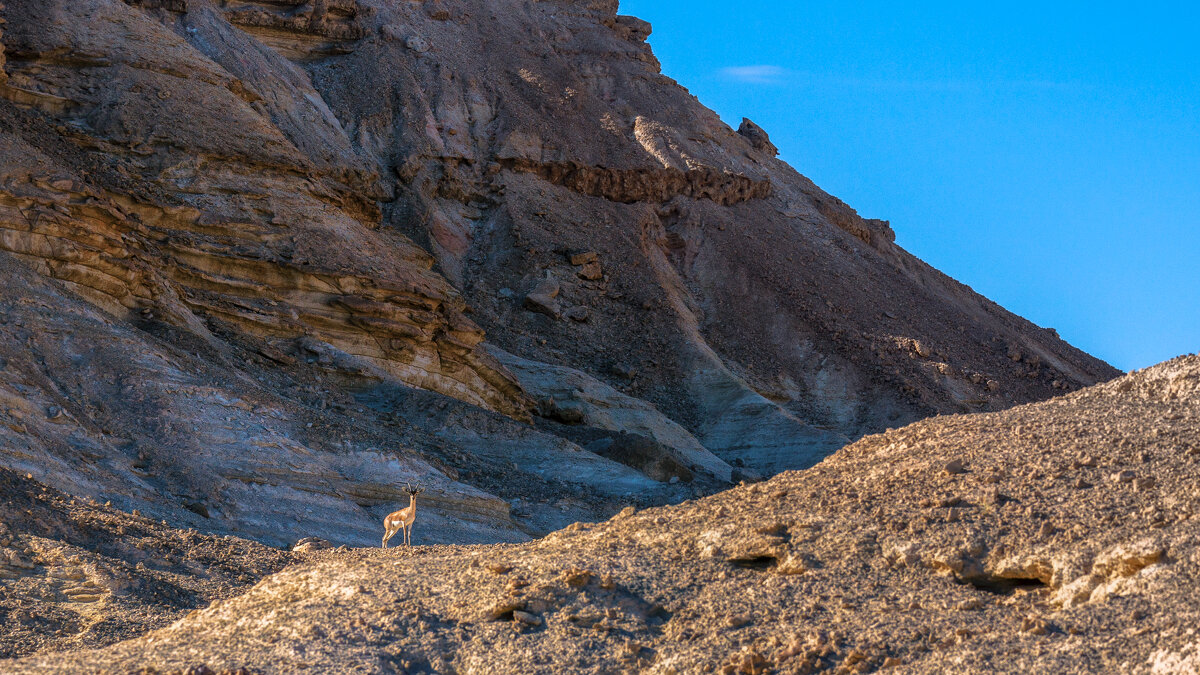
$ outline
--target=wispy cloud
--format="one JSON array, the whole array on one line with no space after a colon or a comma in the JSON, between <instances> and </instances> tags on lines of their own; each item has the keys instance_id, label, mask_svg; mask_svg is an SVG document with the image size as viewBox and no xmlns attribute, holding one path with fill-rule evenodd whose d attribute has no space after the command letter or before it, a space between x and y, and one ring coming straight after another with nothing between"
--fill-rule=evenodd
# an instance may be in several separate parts
<instances>
[{"instance_id":1,"label":"wispy cloud","mask_svg":"<svg viewBox=\"0 0 1200 675\"><path fill-rule=\"evenodd\" d=\"M740 82L752 84L777 84L782 82L787 74L787 70L778 66L770 65L750 65L748 66L735 66L723 68L719 71L722 76Z\"/></svg>"}]
</instances>

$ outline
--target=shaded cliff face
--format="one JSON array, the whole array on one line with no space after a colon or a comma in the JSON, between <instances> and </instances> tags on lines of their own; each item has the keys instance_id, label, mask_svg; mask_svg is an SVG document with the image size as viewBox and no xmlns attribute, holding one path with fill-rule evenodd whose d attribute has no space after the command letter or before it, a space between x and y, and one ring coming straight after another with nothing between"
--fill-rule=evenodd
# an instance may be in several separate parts
<instances>
[{"instance_id":1,"label":"shaded cliff face","mask_svg":"<svg viewBox=\"0 0 1200 675\"><path fill-rule=\"evenodd\" d=\"M580 368L658 406L726 460L740 460L764 472L807 465L850 438L936 413L988 410L1046 397L1115 375L1110 368L978 296L895 247L887 223L865 219L777 160L770 142L736 133L661 73L644 41L647 28L603 3L444 3L375 8L380 38L364 40L333 64L308 66L314 83L363 152L399 179L396 202L385 206L385 218L431 250L440 268L465 294L490 341L524 358ZM370 96L350 74L390 92ZM544 302L547 279L558 294Z\"/></svg>"},{"instance_id":2,"label":"shaded cliff face","mask_svg":"<svg viewBox=\"0 0 1200 675\"><path fill-rule=\"evenodd\" d=\"M5 3L0 111L0 265L5 271L0 347L5 398L2 462L74 494L115 498L163 519L280 544L309 534L366 545L407 479L431 484L432 542L519 540L575 520L605 516L627 503L682 500L738 478L809 466L851 439L936 413L1000 409L1109 378L1113 370L955 283L895 246L887 222L864 219L777 159L765 132L749 123L738 134L661 73L646 43L648 24L616 13L614 2L303 0L18 0Z\"/></svg>"},{"instance_id":3,"label":"shaded cliff face","mask_svg":"<svg viewBox=\"0 0 1200 675\"><path fill-rule=\"evenodd\" d=\"M1200 663L1195 627L1200 574L1200 356L1188 356L1061 398L997 413L939 417L860 440L812 468L679 505L622 513L604 524L579 523L538 541L515 545L419 547L411 550L325 552L272 576L236 598L215 604L145 637L81 654L50 654L4 664L9 673L75 673L79 660L114 673L147 667L177 673L189 668L346 672L365 667L375 672L683 673L854 672L1101 672L1195 673Z\"/></svg>"},{"instance_id":4,"label":"shaded cliff face","mask_svg":"<svg viewBox=\"0 0 1200 675\"><path fill-rule=\"evenodd\" d=\"M409 500L401 488L409 481L426 485L422 522L413 539L425 543L518 541L581 518L595 518L642 499L661 502L682 499L708 483L672 484L656 481L627 466L584 451L572 442L454 400L393 385L347 380L341 364L351 356L307 341L295 354L277 352L273 358L295 362L290 369L236 342L206 341L187 331L149 317L130 323L115 320L4 253L0 267L8 295L0 303L0 452L4 465L80 497L92 498L184 527L249 537L279 547L311 535L354 545L378 544L383 516ZM350 392L337 384L358 382Z\"/></svg>"}]
</instances>

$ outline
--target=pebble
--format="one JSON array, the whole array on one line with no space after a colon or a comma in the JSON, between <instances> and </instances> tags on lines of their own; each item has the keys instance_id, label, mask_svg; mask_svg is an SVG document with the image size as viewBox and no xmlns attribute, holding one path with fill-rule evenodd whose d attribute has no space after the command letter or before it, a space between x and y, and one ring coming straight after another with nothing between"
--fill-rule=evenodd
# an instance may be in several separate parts
<instances>
[{"instance_id":1,"label":"pebble","mask_svg":"<svg viewBox=\"0 0 1200 675\"><path fill-rule=\"evenodd\" d=\"M430 42L424 37L418 35L414 35L407 38L405 42L406 47L418 53L424 53L429 51L431 47Z\"/></svg>"},{"instance_id":2,"label":"pebble","mask_svg":"<svg viewBox=\"0 0 1200 675\"><path fill-rule=\"evenodd\" d=\"M530 626L539 626L542 622L541 618L531 613L520 610L513 610L513 617L514 621Z\"/></svg>"},{"instance_id":3,"label":"pebble","mask_svg":"<svg viewBox=\"0 0 1200 675\"><path fill-rule=\"evenodd\" d=\"M563 573L562 580L569 586L575 588L580 588L587 585L594 575L589 571L576 568L571 568Z\"/></svg>"},{"instance_id":4,"label":"pebble","mask_svg":"<svg viewBox=\"0 0 1200 675\"><path fill-rule=\"evenodd\" d=\"M581 266L598 261L598 254L594 251L587 251L570 255L570 261L573 266Z\"/></svg>"}]
</instances>

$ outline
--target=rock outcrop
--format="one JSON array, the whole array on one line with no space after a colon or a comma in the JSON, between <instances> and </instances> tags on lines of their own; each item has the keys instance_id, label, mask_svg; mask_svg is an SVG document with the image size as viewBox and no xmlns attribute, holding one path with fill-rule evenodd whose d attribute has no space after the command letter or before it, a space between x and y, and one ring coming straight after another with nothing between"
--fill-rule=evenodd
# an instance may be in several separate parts
<instances>
[{"instance_id":1,"label":"rock outcrop","mask_svg":"<svg viewBox=\"0 0 1200 675\"><path fill-rule=\"evenodd\" d=\"M123 310L158 313L184 325L236 332L286 350L285 342L308 335L363 360L364 369L522 417L529 404L508 376L477 349L484 333L466 317L460 295L430 269L434 261L404 238L374 230L362 218L378 217L373 174L356 159L328 109L294 80L306 78L268 52L239 56L239 69L259 81L235 77L161 24L120 3L37 5L58 20L11 23L5 39L11 83L66 101L61 120L76 122L73 139L33 114L11 111L9 146L4 154L3 249L31 258L44 273L65 282L120 316ZM198 8L186 14L185 35L253 44L214 14ZM311 161L286 136L314 131L329 137L319 158ZM263 97L283 90L300 101L265 103ZM11 17L26 9L19 1L6 9ZM197 118L196 111L216 108L222 114ZM271 113L290 117L273 125ZM72 60L57 56L70 48Z\"/></svg>"},{"instance_id":2,"label":"rock outcrop","mask_svg":"<svg viewBox=\"0 0 1200 675\"><path fill-rule=\"evenodd\" d=\"M367 35L358 0L249 0L225 3L225 17L231 23L248 32L277 51L293 59L304 60L346 53L352 50L354 43ZM178 8L178 2L172 10L188 12L187 5Z\"/></svg>"},{"instance_id":3,"label":"rock outcrop","mask_svg":"<svg viewBox=\"0 0 1200 675\"><path fill-rule=\"evenodd\" d=\"M770 141L769 136L765 130L755 123L747 118L743 118L742 122L738 128L737 133L747 139L756 150L766 153L773 157L779 154L778 148Z\"/></svg>"}]
</instances>

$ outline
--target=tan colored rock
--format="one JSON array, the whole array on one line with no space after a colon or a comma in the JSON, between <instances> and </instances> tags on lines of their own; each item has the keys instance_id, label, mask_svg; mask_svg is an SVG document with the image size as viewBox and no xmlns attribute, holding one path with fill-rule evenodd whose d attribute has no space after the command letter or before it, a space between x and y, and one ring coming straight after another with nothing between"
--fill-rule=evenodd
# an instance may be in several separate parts
<instances>
[{"instance_id":1,"label":"tan colored rock","mask_svg":"<svg viewBox=\"0 0 1200 675\"><path fill-rule=\"evenodd\" d=\"M534 614L520 610L514 610L512 613L514 621L529 626L539 626L542 624L542 620Z\"/></svg>"},{"instance_id":2,"label":"tan colored rock","mask_svg":"<svg viewBox=\"0 0 1200 675\"><path fill-rule=\"evenodd\" d=\"M308 553L333 548L332 544L326 540L315 537L307 537L298 541L293 545L291 550L296 553Z\"/></svg>"},{"instance_id":3,"label":"tan colored rock","mask_svg":"<svg viewBox=\"0 0 1200 675\"><path fill-rule=\"evenodd\" d=\"M946 463L943 469L946 474L951 475L958 475L966 472L966 466L962 460L956 458Z\"/></svg>"},{"instance_id":4,"label":"tan colored rock","mask_svg":"<svg viewBox=\"0 0 1200 675\"><path fill-rule=\"evenodd\" d=\"M557 280L549 277L540 281L526 296L524 302L525 308L532 311L545 314L557 319L561 313L560 305L557 300L560 290L560 286Z\"/></svg>"},{"instance_id":5,"label":"tan colored rock","mask_svg":"<svg viewBox=\"0 0 1200 675\"><path fill-rule=\"evenodd\" d=\"M593 261L585 264L576 272L579 277L586 280L598 280L603 278L603 271L601 265L597 262Z\"/></svg>"},{"instance_id":6,"label":"tan colored rock","mask_svg":"<svg viewBox=\"0 0 1200 675\"><path fill-rule=\"evenodd\" d=\"M582 266L599 261L598 260L598 254L594 251L586 251L572 254L569 259L571 264L575 266Z\"/></svg>"}]
</instances>

